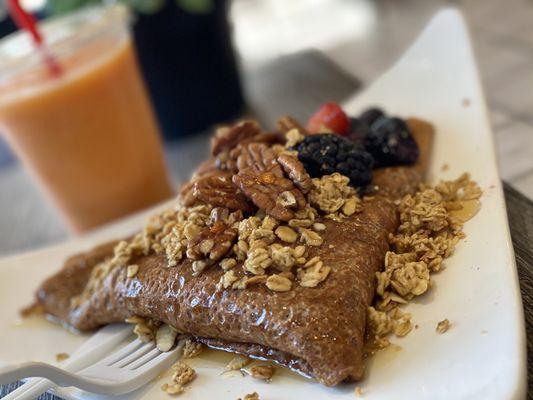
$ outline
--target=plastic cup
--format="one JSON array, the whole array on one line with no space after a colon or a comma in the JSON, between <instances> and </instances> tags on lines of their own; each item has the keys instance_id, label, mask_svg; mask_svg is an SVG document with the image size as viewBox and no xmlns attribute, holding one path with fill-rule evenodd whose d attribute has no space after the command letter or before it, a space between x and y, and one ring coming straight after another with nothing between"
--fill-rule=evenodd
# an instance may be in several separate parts
<instances>
[{"instance_id":1,"label":"plastic cup","mask_svg":"<svg viewBox=\"0 0 533 400\"><path fill-rule=\"evenodd\" d=\"M0 131L46 194L58 208L73 231L84 231L108 221L146 207L170 197L173 193L170 185L156 121L140 73L130 33L130 18L125 8L119 5L86 9L65 17L52 18L39 25L46 41L47 51L60 63L62 73L58 76L53 74L33 46L27 33L18 32L0 40Z\"/></svg>"}]
</instances>

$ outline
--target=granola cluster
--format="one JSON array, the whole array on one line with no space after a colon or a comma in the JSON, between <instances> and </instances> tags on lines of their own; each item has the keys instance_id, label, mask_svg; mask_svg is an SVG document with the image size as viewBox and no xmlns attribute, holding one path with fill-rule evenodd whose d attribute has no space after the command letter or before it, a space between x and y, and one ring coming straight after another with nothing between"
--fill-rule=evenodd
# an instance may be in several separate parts
<instances>
[{"instance_id":1,"label":"granola cluster","mask_svg":"<svg viewBox=\"0 0 533 400\"><path fill-rule=\"evenodd\" d=\"M185 387L190 383L196 378L196 371L184 362L178 361L171 367L172 373L171 383L166 383L161 386L161 389L167 393L173 395L177 395L182 393L185 391Z\"/></svg>"},{"instance_id":2,"label":"granola cluster","mask_svg":"<svg viewBox=\"0 0 533 400\"><path fill-rule=\"evenodd\" d=\"M400 225L396 233L389 236L391 251L386 252L383 271L377 273L377 298L373 307L368 308L368 331L374 345L378 347L385 347L389 344L387 336L392 333L399 337L404 336L411 330L411 315L400 311L399 306L427 292L431 287L431 275L441 270L444 259L451 256L459 240L465 237L462 229L464 222L473 217L480 207L479 199L482 193L478 185L470 179L469 174L464 174L454 181L443 181L433 187L424 184L414 196L408 195L399 202ZM449 323L445 320L440 322L437 331L442 332L448 329Z\"/></svg>"}]
</instances>

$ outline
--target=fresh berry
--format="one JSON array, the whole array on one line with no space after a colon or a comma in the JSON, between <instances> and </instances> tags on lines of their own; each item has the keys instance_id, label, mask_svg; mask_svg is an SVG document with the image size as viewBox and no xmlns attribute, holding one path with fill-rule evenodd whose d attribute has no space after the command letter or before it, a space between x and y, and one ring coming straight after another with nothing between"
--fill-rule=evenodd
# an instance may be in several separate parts
<instances>
[{"instance_id":1,"label":"fresh berry","mask_svg":"<svg viewBox=\"0 0 533 400\"><path fill-rule=\"evenodd\" d=\"M404 120L394 117L390 118L380 117L371 124L363 140L363 144L365 148L374 158L376 162L376 166L387 166L411 164L415 163L419 156L419 149L409 130L407 125Z\"/></svg>"},{"instance_id":2,"label":"fresh berry","mask_svg":"<svg viewBox=\"0 0 533 400\"><path fill-rule=\"evenodd\" d=\"M319 109L309 120L307 126L308 131L312 133L318 133L326 131L342 135L348 134L350 127L350 121L340 106L333 102L329 102L322 105Z\"/></svg>"},{"instance_id":3,"label":"fresh berry","mask_svg":"<svg viewBox=\"0 0 533 400\"><path fill-rule=\"evenodd\" d=\"M350 128L349 133L347 137L355 142L359 143L359 144L363 145L363 140L368 134L370 128L359 118L355 118L351 117L350 120Z\"/></svg>"},{"instance_id":4,"label":"fresh berry","mask_svg":"<svg viewBox=\"0 0 533 400\"><path fill-rule=\"evenodd\" d=\"M308 173L313 177L319 177L337 172L350 178L351 185L355 187L360 187L368 185L372 178L373 158L363 147L347 139L334 134L326 134L307 135L304 140L297 144L293 149L297 151L299 160L303 163Z\"/></svg>"},{"instance_id":5,"label":"fresh berry","mask_svg":"<svg viewBox=\"0 0 533 400\"><path fill-rule=\"evenodd\" d=\"M369 108L361 114L359 118L361 122L362 123L369 127L370 127L378 120L386 117L384 111L378 108Z\"/></svg>"}]
</instances>

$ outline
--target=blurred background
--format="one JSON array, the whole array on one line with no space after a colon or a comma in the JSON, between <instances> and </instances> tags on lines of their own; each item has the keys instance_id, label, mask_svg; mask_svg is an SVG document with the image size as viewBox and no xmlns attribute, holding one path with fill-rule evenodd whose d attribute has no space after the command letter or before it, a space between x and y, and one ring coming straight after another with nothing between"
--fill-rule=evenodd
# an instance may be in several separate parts
<instances>
[{"instance_id":1,"label":"blurred background","mask_svg":"<svg viewBox=\"0 0 533 400\"><path fill-rule=\"evenodd\" d=\"M306 89L312 79L317 88L334 88L339 101L373 81L402 53L436 11L452 4L463 11L470 27L492 118L502 177L527 196L533 199L533 56L533 1L527 0L289 0L125 0L135 11L134 38L143 73L156 111L164 140L166 160L175 186L185 180L198 162L206 156L209 127L245 115L252 115L266 121L287 110L294 101L306 102L294 92L290 101L285 98L283 79L288 73L297 74L301 67L312 59L314 67L295 84ZM36 188L0 136L0 255L11 253L59 241L69 235L57 214ZM100 0L25 0L24 6L41 17L68 12ZM16 29L6 12L6 5L0 0L0 38ZM308 109L316 104L303 104L299 109Z\"/></svg>"}]
</instances>

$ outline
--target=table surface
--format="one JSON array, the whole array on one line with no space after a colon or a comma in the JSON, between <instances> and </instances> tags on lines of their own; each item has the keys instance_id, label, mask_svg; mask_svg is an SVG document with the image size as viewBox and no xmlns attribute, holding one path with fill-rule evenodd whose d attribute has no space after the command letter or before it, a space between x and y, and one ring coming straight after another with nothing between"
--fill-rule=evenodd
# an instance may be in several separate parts
<instances>
[{"instance_id":1,"label":"table surface","mask_svg":"<svg viewBox=\"0 0 533 400\"><path fill-rule=\"evenodd\" d=\"M362 84L343 72L318 52L302 52L265 65L246 77L248 81L250 112L267 125L278 115L289 113L299 119L304 120L325 98L336 101L341 101L358 89ZM66 235L52 209L45 206L40 207L39 214L35 214L35 205L43 201L38 193L28 184L22 170L13 170L7 178L0 173L2 192L0 200L11 199L8 205L20 218L24 218L26 230L22 231L14 226L3 226L0 213L0 231L2 238L0 252L8 250L10 243L20 245L22 236L23 248L29 248L41 243L60 240ZM515 252L525 314L528 337L528 368L529 385L528 398L533 400L533 339L529 333L533 333L533 202L504 182L504 189L509 219L509 223ZM207 155L207 146L208 134L201 134L167 146L167 160L176 183L184 181L189 175L194 166ZM19 384L0 387L0 398ZM48 394L39 399L58 399ZM39 218L39 224L31 224L33 218ZM300 72L304 65L306 69L305 77ZM294 97L293 93L299 93L298 98ZM10 232L11 242L6 233ZM20 196L26 196L22 202Z\"/></svg>"}]
</instances>

